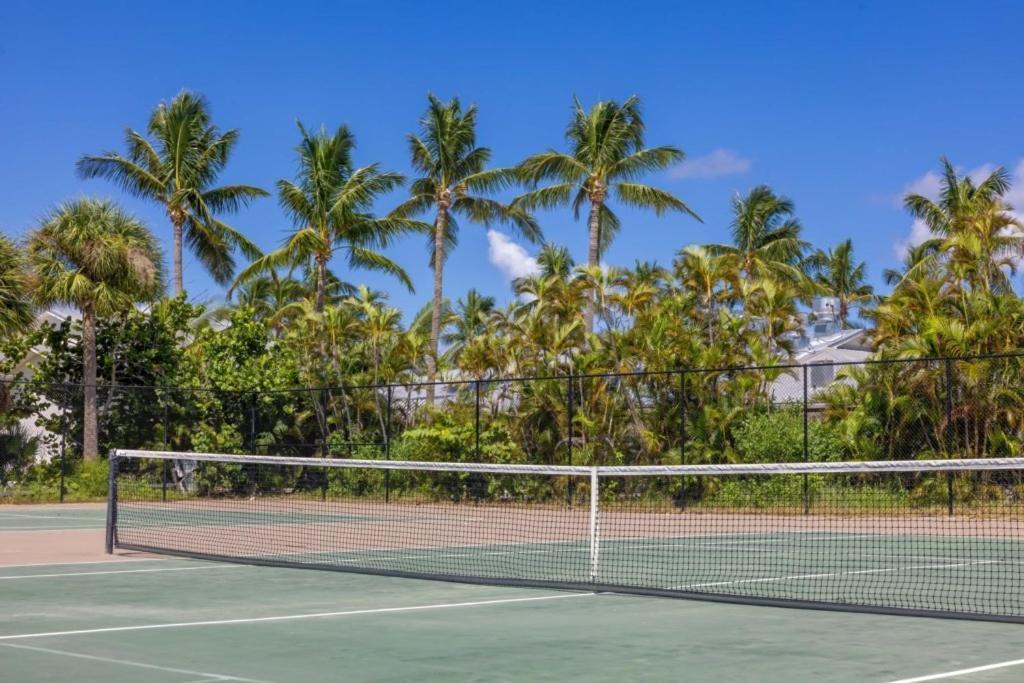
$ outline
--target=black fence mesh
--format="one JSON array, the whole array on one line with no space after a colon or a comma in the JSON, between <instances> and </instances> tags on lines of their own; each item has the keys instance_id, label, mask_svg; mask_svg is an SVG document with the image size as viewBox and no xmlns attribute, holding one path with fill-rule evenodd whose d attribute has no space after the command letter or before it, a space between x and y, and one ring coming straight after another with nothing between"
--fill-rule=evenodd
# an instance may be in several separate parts
<instances>
[{"instance_id":1,"label":"black fence mesh","mask_svg":"<svg viewBox=\"0 0 1024 683\"><path fill-rule=\"evenodd\" d=\"M894 460L1011 457L1024 454L1024 358L1017 356L1000 357L819 363L791 366L683 370L653 373L563 374L540 378L466 378L438 383L408 382L376 386L343 386L256 392L206 388L129 386L101 383L95 392L100 457L113 448L145 448L291 456L565 465L648 465L859 460ZM60 473L76 472L85 448L85 398L82 386L0 380L0 495L55 498L64 490Z\"/></svg>"}]
</instances>

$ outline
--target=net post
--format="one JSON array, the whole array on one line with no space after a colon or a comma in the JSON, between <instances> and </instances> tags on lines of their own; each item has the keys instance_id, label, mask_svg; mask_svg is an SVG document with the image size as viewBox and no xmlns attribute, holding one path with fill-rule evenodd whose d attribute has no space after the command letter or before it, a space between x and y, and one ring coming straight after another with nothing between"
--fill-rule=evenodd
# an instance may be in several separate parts
<instances>
[{"instance_id":1,"label":"net post","mask_svg":"<svg viewBox=\"0 0 1024 683\"><path fill-rule=\"evenodd\" d=\"M808 415L809 409L808 400L808 369L806 364L802 365L803 393L803 458L804 462L809 462L809 430ZM809 482L808 475L804 473L802 482L803 494L803 511L805 515L809 513Z\"/></svg>"},{"instance_id":2,"label":"net post","mask_svg":"<svg viewBox=\"0 0 1024 683\"><path fill-rule=\"evenodd\" d=\"M590 469L590 498L589 521L590 549L590 578L593 583L598 580L599 564L599 469L595 466Z\"/></svg>"},{"instance_id":3,"label":"net post","mask_svg":"<svg viewBox=\"0 0 1024 683\"><path fill-rule=\"evenodd\" d=\"M116 537L117 511L117 480L118 458L116 450L112 450L108 457L108 477L107 510L105 526L105 550L107 554L113 554Z\"/></svg>"}]
</instances>

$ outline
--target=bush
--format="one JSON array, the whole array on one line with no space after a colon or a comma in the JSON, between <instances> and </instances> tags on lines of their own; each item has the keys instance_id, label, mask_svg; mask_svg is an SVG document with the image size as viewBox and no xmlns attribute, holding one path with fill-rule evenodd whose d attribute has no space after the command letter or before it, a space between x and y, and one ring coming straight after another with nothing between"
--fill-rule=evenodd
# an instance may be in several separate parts
<instances>
[{"instance_id":1,"label":"bush","mask_svg":"<svg viewBox=\"0 0 1024 683\"><path fill-rule=\"evenodd\" d=\"M795 405L768 412L751 413L743 419L734 431L735 445L740 461L748 463L793 462L803 460L803 415L800 405ZM810 416L808 420L808 448L809 460L813 462L839 461L844 458L845 450L841 436L837 428Z\"/></svg>"},{"instance_id":2,"label":"bush","mask_svg":"<svg viewBox=\"0 0 1024 683\"><path fill-rule=\"evenodd\" d=\"M0 493L0 498L14 502L36 503L57 502L60 498L60 484L61 468L59 460L54 460L48 463L40 463L27 468L19 480L10 482ZM107 460L86 461L76 459L68 461L64 479L65 501L77 502L100 501L105 500L107 494L109 469Z\"/></svg>"}]
</instances>

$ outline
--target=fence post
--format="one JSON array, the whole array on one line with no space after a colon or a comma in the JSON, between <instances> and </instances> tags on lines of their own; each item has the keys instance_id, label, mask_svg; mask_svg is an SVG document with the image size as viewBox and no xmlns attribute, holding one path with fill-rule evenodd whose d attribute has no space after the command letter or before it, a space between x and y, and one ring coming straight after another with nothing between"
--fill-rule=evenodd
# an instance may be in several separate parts
<instances>
[{"instance_id":1,"label":"fence post","mask_svg":"<svg viewBox=\"0 0 1024 683\"><path fill-rule=\"evenodd\" d=\"M474 381L475 401L475 458L477 463L482 462L481 457L481 426L480 422L481 412L481 399L480 380Z\"/></svg>"},{"instance_id":2,"label":"fence post","mask_svg":"<svg viewBox=\"0 0 1024 683\"><path fill-rule=\"evenodd\" d=\"M567 463L570 467L573 463L574 414L575 410L574 399L574 385L571 371L568 377L567 406L567 427L568 431L567 452ZM568 504L571 508L574 487L572 478L570 476L567 487L567 494Z\"/></svg>"},{"instance_id":3,"label":"fence post","mask_svg":"<svg viewBox=\"0 0 1024 683\"><path fill-rule=\"evenodd\" d=\"M328 437L328 416L327 403L329 398L327 389L320 389L320 408L319 408L321 424L321 457L327 458L329 454L327 441Z\"/></svg>"},{"instance_id":4,"label":"fence post","mask_svg":"<svg viewBox=\"0 0 1024 683\"><path fill-rule=\"evenodd\" d=\"M687 438L686 421L687 416L686 407L686 386L685 382L686 374L686 370L681 370L679 374L680 408L680 464L686 464L685 450Z\"/></svg>"},{"instance_id":5,"label":"fence post","mask_svg":"<svg viewBox=\"0 0 1024 683\"><path fill-rule=\"evenodd\" d=\"M321 436L320 454L323 459L329 457L328 440L328 416L327 403L329 396L327 389L320 389ZM329 485L329 469L325 469L321 485L321 500L326 502Z\"/></svg>"},{"instance_id":6,"label":"fence post","mask_svg":"<svg viewBox=\"0 0 1024 683\"><path fill-rule=\"evenodd\" d=\"M256 455L257 414L257 399L255 394L253 394L250 399L249 412L249 452Z\"/></svg>"},{"instance_id":7,"label":"fence post","mask_svg":"<svg viewBox=\"0 0 1024 683\"><path fill-rule=\"evenodd\" d=\"M385 449L385 459L390 461L390 447L392 423L392 409L393 387L389 384L386 391L385 422L384 447ZM385 502L389 504L390 496L390 470L385 470L384 474L385 484Z\"/></svg>"},{"instance_id":8,"label":"fence post","mask_svg":"<svg viewBox=\"0 0 1024 683\"><path fill-rule=\"evenodd\" d=\"M66 407L62 409L61 418L60 465L59 498L59 502L63 503L65 498L66 457L67 423L67 412Z\"/></svg>"},{"instance_id":9,"label":"fence post","mask_svg":"<svg viewBox=\"0 0 1024 683\"><path fill-rule=\"evenodd\" d=\"M574 400L574 387L572 374L568 375L567 398L567 464L571 466L573 462L574 413L575 409Z\"/></svg>"},{"instance_id":10,"label":"fence post","mask_svg":"<svg viewBox=\"0 0 1024 683\"><path fill-rule=\"evenodd\" d=\"M162 417L163 425L163 451L169 451L169 430L170 426L169 409L166 395L163 400L163 413ZM161 460L162 477L161 486L161 500L166 503L167 495L168 471L170 466L170 460Z\"/></svg>"},{"instance_id":11,"label":"fence post","mask_svg":"<svg viewBox=\"0 0 1024 683\"><path fill-rule=\"evenodd\" d=\"M945 408L947 457L952 457L956 440L953 425L953 372L952 359L946 358L944 362L945 368ZM950 470L947 474L947 511L949 516L954 516L954 472Z\"/></svg>"},{"instance_id":12,"label":"fence post","mask_svg":"<svg viewBox=\"0 0 1024 683\"><path fill-rule=\"evenodd\" d=\"M809 462L809 427L808 416L809 410L808 371L808 367L805 363L802 367L803 391L803 458L804 462ZM809 500L809 483L808 474L803 474L803 500L804 514L809 514L810 501Z\"/></svg>"}]
</instances>

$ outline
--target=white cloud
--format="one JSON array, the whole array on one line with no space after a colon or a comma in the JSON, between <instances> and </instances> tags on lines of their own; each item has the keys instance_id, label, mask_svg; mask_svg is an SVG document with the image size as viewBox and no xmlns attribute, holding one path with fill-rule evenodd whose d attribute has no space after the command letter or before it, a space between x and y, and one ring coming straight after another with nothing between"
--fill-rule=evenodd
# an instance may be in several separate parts
<instances>
[{"instance_id":1,"label":"white cloud","mask_svg":"<svg viewBox=\"0 0 1024 683\"><path fill-rule=\"evenodd\" d=\"M894 250L898 258L902 260L906 255L910 248L921 244L932 236L929 228L921 219L915 219L911 226L910 232L905 238L898 241L894 244Z\"/></svg>"},{"instance_id":2,"label":"white cloud","mask_svg":"<svg viewBox=\"0 0 1024 683\"><path fill-rule=\"evenodd\" d=\"M994 171L997 167L995 164L985 163L969 171L968 176L976 183L980 182Z\"/></svg>"},{"instance_id":3,"label":"white cloud","mask_svg":"<svg viewBox=\"0 0 1024 683\"><path fill-rule=\"evenodd\" d=\"M941 182L941 176L937 173L933 171L928 171L927 173L905 186L901 192L893 197L893 202L895 206L902 207L904 197L909 194L917 194L933 200L937 198L940 190Z\"/></svg>"},{"instance_id":4,"label":"white cloud","mask_svg":"<svg viewBox=\"0 0 1024 683\"><path fill-rule=\"evenodd\" d=\"M1014 168L1011 173L1011 180L1012 186L1010 190L1006 195L1006 200L1014 209L1018 217L1024 218L1024 159L1020 159Z\"/></svg>"},{"instance_id":5,"label":"white cloud","mask_svg":"<svg viewBox=\"0 0 1024 683\"><path fill-rule=\"evenodd\" d=\"M487 231L488 247L488 260L510 280L536 274L540 270L536 259L532 256L521 246L513 241L505 234L496 230L491 229Z\"/></svg>"},{"instance_id":6,"label":"white cloud","mask_svg":"<svg viewBox=\"0 0 1024 683\"><path fill-rule=\"evenodd\" d=\"M752 166L752 160L739 156L730 150L719 148L706 155L686 160L678 166L671 170L670 176L677 179L692 178L712 178L745 173L749 171Z\"/></svg>"}]
</instances>

